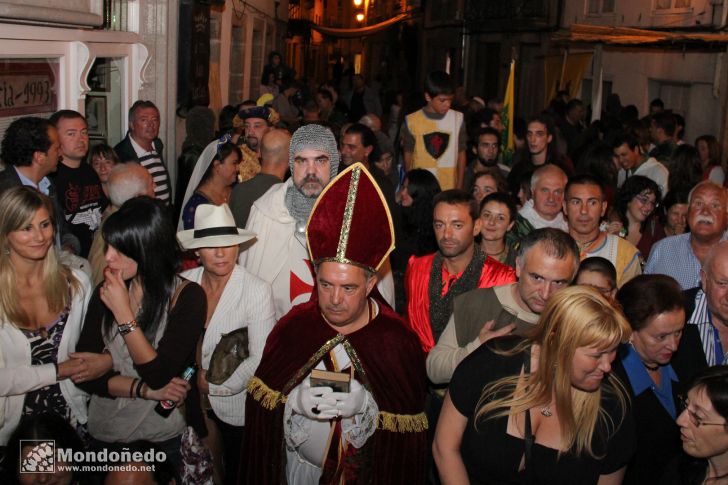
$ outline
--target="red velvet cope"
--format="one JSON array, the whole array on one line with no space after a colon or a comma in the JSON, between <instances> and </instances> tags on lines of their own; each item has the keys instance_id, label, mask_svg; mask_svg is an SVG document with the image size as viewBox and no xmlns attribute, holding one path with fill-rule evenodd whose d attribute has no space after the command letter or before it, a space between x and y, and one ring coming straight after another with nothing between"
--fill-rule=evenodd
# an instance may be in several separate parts
<instances>
[{"instance_id":1,"label":"red velvet cope","mask_svg":"<svg viewBox=\"0 0 728 485\"><path fill-rule=\"evenodd\" d=\"M416 337L393 311L380 305L380 314L367 325L347 337L361 361L365 376L356 375L357 379L368 383L380 411L396 414L413 415L423 412L426 387L424 357ZM322 318L314 301L295 306L275 327L268 338L262 359L255 375L272 390L281 391L300 370L300 379L291 383L294 388L308 373L310 368L303 369L310 357L337 334ZM357 483L392 484L424 483L427 440L426 432L395 432L378 429L356 457ZM279 402L273 410L266 409L250 395L246 400L246 426L242 460L247 472L247 484L269 484L285 482L285 445L283 431L283 418L284 404Z\"/></svg>"},{"instance_id":2,"label":"red velvet cope","mask_svg":"<svg viewBox=\"0 0 728 485\"><path fill-rule=\"evenodd\" d=\"M405 278L405 289L407 296L407 320L411 328L419 337L423 351L427 353L434 347L435 343L430 322L429 305L429 286L430 274L435 253L419 257L413 256L409 260ZM484 288L509 284L516 281L515 271L510 267L497 261L488 256L484 264L477 287Z\"/></svg>"}]
</instances>

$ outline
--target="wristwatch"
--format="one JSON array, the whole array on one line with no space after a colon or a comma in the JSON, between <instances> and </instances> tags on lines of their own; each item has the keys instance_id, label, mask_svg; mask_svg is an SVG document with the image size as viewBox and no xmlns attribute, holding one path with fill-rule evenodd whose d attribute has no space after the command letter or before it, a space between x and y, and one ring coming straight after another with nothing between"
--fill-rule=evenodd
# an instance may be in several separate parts
<instances>
[{"instance_id":1,"label":"wristwatch","mask_svg":"<svg viewBox=\"0 0 728 485\"><path fill-rule=\"evenodd\" d=\"M118 325L118 331L121 336L124 336L134 331L137 327L137 323L135 319L132 319L131 321L124 323Z\"/></svg>"}]
</instances>

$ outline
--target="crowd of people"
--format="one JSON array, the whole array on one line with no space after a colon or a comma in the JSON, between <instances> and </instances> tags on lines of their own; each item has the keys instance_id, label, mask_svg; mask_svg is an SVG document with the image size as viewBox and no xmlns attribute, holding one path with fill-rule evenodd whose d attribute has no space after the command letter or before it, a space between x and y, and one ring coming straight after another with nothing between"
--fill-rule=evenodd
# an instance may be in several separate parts
<instances>
[{"instance_id":1,"label":"crowd of people","mask_svg":"<svg viewBox=\"0 0 728 485\"><path fill-rule=\"evenodd\" d=\"M206 107L191 108L174 191L159 135L160 113L151 101L136 101L128 112L129 131L117 146L90 145L86 120L79 112L62 109L49 118L21 117L7 126L0 150L0 386L0 480L4 483L116 484L127 483L255 484L376 483L728 484L728 191L720 143L710 133L685 143L685 120L655 99L645 117L613 96L598 121L585 123L585 104L561 92L543 113L511 120L515 148L509 149L499 101L463 97L446 72L429 72L420 95L398 94L386 99L358 73L350 82L307 86L272 52L263 75L260 98L222 109L216 136L213 115ZM40 469L37 443L55 445L51 469ZM82 467L101 453L107 469Z\"/></svg>"}]
</instances>

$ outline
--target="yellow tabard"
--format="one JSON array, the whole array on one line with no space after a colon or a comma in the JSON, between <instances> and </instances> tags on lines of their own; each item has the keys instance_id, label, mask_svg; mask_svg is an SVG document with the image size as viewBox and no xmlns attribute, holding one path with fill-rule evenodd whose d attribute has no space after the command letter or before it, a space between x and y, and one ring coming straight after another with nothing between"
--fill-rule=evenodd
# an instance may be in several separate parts
<instances>
[{"instance_id":1,"label":"yellow tabard","mask_svg":"<svg viewBox=\"0 0 728 485\"><path fill-rule=\"evenodd\" d=\"M407 128L415 140L412 168L420 168L429 170L435 175L439 182L442 190L452 189L455 185L455 181L458 153L458 136L463 120L462 113L452 110L448 111L442 120L428 118L421 109L406 117Z\"/></svg>"}]
</instances>

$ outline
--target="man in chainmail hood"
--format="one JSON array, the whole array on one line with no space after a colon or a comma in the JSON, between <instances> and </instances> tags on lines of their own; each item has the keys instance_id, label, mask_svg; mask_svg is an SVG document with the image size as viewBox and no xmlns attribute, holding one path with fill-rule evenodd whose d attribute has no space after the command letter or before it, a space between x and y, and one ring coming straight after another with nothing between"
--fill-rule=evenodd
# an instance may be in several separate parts
<instances>
[{"instance_id":1,"label":"man in chainmail hood","mask_svg":"<svg viewBox=\"0 0 728 485\"><path fill-rule=\"evenodd\" d=\"M293 184L286 189L285 204L291 216L296 220L298 232L303 232L307 221L316 200L324 188L337 174L340 160L335 137L329 128L316 124L301 126L292 136L289 151L289 165L293 180Z\"/></svg>"},{"instance_id":2,"label":"man in chainmail hood","mask_svg":"<svg viewBox=\"0 0 728 485\"><path fill-rule=\"evenodd\" d=\"M289 151L289 163L292 176L286 182L274 185L252 205L246 228L257 233L257 238L248 249L241 253L239 263L252 273L272 285L277 320L286 314L294 305L309 301L314 285L314 279L305 236L305 227L316 200L337 173L340 160L335 137L329 128L315 124L300 127L292 136ZM388 301L393 302L393 283L390 275L382 279L378 285L380 292Z\"/></svg>"}]
</instances>

